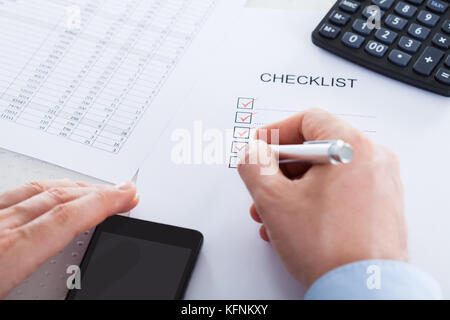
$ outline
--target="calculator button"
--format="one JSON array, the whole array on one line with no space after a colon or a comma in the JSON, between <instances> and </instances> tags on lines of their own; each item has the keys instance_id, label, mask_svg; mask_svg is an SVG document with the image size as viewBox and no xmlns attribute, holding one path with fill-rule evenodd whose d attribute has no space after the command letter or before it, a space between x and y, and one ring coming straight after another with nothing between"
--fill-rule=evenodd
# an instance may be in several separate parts
<instances>
[{"instance_id":1,"label":"calculator button","mask_svg":"<svg viewBox=\"0 0 450 320\"><path fill-rule=\"evenodd\" d=\"M450 55L446 57L448 58L445 60L445 65L449 67L450 67Z\"/></svg>"},{"instance_id":2,"label":"calculator button","mask_svg":"<svg viewBox=\"0 0 450 320\"><path fill-rule=\"evenodd\" d=\"M362 13L363 16L367 19L368 19L372 16L375 16L376 18L378 11L380 14L380 18L383 18L385 14L385 12L381 10L376 10L370 8L372 7L369 6L367 7L365 7Z\"/></svg>"},{"instance_id":3,"label":"calculator button","mask_svg":"<svg viewBox=\"0 0 450 320\"><path fill-rule=\"evenodd\" d=\"M339 8L345 11L352 13L354 13L359 9L360 5L358 2L349 0L342 0L339 5Z\"/></svg>"},{"instance_id":4,"label":"calculator button","mask_svg":"<svg viewBox=\"0 0 450 320\"><path fill-rule=\"evenodd\" d=\"M424 0L406 0L409 2L413 4L418 5L422 4Z\"/></svg>"},{"instance_id":5,"label":"calculator button","mask_svg":"<svg viewBox=\"0 0 450 320\"><path fill-rule=\"evenodd\" d=\"M392 44L397 38L398 34L395 32L388 30L384 28L380 28L375 34L375 37L382 42L388 44Z\"/></svg>"},{"instance_id":6,"label":"calculator button","mask_svg":"<svg viewBox=\"0 0 450 320\"><path fill-rule=\"evenodd\" d=\"M413 70L422 75L429 76L433 71L439 63L444 55L442 51L432 47L427 47L419 58L414 65Z\"/></svg>"},{"instance_id":7,"label":"calculator button","mask_svg":"<svg viewBox=\"0 0 450 320\"><path fill-rule=\"evenodd\" d=\"M331 39L336 39L339 34L341 30L340 28L328 24L324 24L320 29L319 33L323 36L323 37Z\"/></svg>"},{"instance_id":8,"label":"calculator button","mask_svg":"<svg viewBox=\"0 0 450 320\"><path fill-rule=\"evenodd\" d=\"M346 32L342 38L342 41L346 46L357 49L361 47L361 46L365 40L365 38L354 33L350 32Z\"/></svg>"},{"instance_id":9,"label":"calculator button","mask_svg":"<svg viewBox=\"0 0 450 320\"><path fill-rule=\"evenodd\" d=\"M388 49L389 48L385 45L372 40L370 40L366 46L365 48L366 52L376 57L383 57Z\"/></svg>"},{"instance_id":10,"label":"calculator button","mask_svg":"<svg viewBox=\"0 0 450 320\"><path fill-rule=\"evenodd\" d=\"M418 41L405 36L402 36L398 44L399 47L404 50L408 52L415 53L419 50L421 46L421 42Z\"/></svg>"},{"instance_id":11,"label":"calculator button","mask_svg":"<svg viewBox=\"0 0 450 320\"><path fill-rule=\"evenodd\" d=\"M350 18L350 15L341 12L334 10L336 11L333 11L329 18L330 21L338 25L342 25L343 26L347 24Z\"/></svg>"},{"instance_id":12,"label":"calculator button","mask_svg":"<svg viewBox=\"0 0 450 320\"><path fill-rule=\"evenodd\" d=\"M446 20L443 24L442 26L442 30L448 34L450 34L450 20Z\"/></svg>"},{"instance_id":13,"label":"calculator button","mask_svg":"<svg viewBox=\"0 0 450 320\"><path fill-rule=\"evenodd\" d=\"M394 0L372 0L372 4L375 5L376 5L382 9L383 10L389 10L392 6L394 2Z\"/></svg>"},{"instance_id":14,"label":"calculator button","mask_svg":"<svg viewBox=\"0 0 450 320\"><path fill-rule=\"evenodd\" d=\"M408 21L407 20L397 16L391 14L386 18L385 23L386 25L391 28L395 30L400 31L404 29L407 24Z\"/></svg>"},{"instance_id":15,"label":"calculator button","mask_svg":"<svg viewBox=\"0 0 450 320\"><path fill-rule=\"evenodd\" d=\"M450 47L450 37L444 35L439 33L436 33L432 40L433 44L443 49L449 49Z\"/></svg>"},{"instance_id":16,"label":"calculator button","mask_svg":"<svg viewBox=\"0 0 450 320\"><path fill-rule=\"evenodd\" d=\"M401 51L395 49L393 50L392 50L388 57L389 61L398 66L402 67L406 67L410 61L412 57L412 56Z\"/></svg>"},{"instance_id":17,"label":"calculator button","mask_svg":"<svg viewBox=\"0 0 450 320\"><path fill-rule=\"evenodd\" d=\"M420 40L424 40L427 39L430 33L430 29L414 23L412 24L411 24L408 30L408 33L412 36Z\"/></svg>"},{"instance_id":18,"label":"calculator button","mask_svg":"<svg viewBox=\"0 0 450 320\"><path fill-rule=\"evenodd\" d=\"M436 76L435 76L438 81L447 85L450 85L450 70L444 69L445 68L440 68L436 74Z\"/></svg>"},{"instance_id":19,"label":"calculator button","mask_svg":"<svg viewBox=\"0 0 450 320\"><path fill-rule=\"evenodd\" d=\"M440 18L439 16L424 10L423 10L421 11L420 11L417 17L417 20L423 24L430 27L434 27L439 22Z\"/></svg>"},{"instance_id":20,"label":"calculator button","mask_svg":"<svg viewBox=\"0 0 450 320\"><path fill-rule=\"evenodd\" d=\"M353 24L352 26L353 30L363 35L370 35L372 31L373 30L369 28L367 22L364 20L360 19L356 19Z\"/></svg>"},{"instance_id":21,"label":"calculator button","mask_svg":"<svg viewBox=\"0 0 450 320\"><path fill-rule=\"evenodd\" d=\"M434 0L429 0L427 3L427 8L435 12L439 13L443 13L447 10L448 6L448 4L447 4L442 1Z\"/></svg>"},{"instance_id":22,"label":"calculator button","mask_svg":"<svg viewBox=\"0 0 450 320\"><path fill-rule=\"evenodd\" d=\"M396 13L404 17L409 18L413 17L417 10L417 7L414 6L409 4L402 1L396 5L395 10Z\"/></svg>"}]
</instances>

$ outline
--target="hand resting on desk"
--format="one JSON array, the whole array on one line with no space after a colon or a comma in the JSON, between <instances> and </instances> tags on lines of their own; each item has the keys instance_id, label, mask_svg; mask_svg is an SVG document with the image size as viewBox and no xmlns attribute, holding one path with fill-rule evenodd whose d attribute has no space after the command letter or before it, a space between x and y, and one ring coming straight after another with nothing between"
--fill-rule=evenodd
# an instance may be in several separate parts
<instances>
[{"instance_id":1,"label":"hand resting on desk","mask_svg":"<svg viewBox=\"0 0 450 320\"><path fill-rule=\"evenodd\" d=\"M67 246L76 236L100 223L109 216L120 213L129 211L136 206L139 201L134 184L128 183L117 186L89 185L62 179L61 181L51 181L33 182L6 192L0 195L0 298L5 296L16 286L28 277L43 263Z\"/></svg>"}]
</instances>

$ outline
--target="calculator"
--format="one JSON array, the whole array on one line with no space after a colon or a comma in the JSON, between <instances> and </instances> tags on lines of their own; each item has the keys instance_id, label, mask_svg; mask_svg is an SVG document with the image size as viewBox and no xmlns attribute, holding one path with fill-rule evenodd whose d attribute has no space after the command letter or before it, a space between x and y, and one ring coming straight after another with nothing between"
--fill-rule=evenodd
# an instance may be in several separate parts
<instances>
[{"instance_id":1,"label":"calculator","mask_svg":"<svg viewBox=\"0 0 450 320\"><path fill-rule=\"evenodd\" d=\"M393 0L338 0L313 32L312 39L314 44L339 56L389 77L426 90L445 96L450 97L450 0L407 0L403 1Z\"/></svg>"}]
</instances>

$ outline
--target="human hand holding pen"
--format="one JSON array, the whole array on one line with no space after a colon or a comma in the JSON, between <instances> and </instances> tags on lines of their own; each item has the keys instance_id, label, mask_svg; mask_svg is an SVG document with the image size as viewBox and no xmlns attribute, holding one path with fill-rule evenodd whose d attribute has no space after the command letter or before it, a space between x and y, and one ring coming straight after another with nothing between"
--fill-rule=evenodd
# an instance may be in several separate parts
<instances>
[{"instance_id":1,"label":"human hand holding pen","mask_svg":"<svg viewBox=\"0 0 450 320\"><path fill-rule=\"evenodd\" d=\"M306 141L343 139L353 147L354 157L352 163L338 166L330 165L312 165L301 163L279 164L274 152L264 141L257 142L258 148L250 148L238 167L239 172L255 202L249 210L254 220L263 224L260 230L261 238L271 242L290 273L298 280L308 287L323 274L344 264L364 260L383 259L407 261L407 228L404 216L402 183L400 177L397 158L390 150L372 143L368 137L342 120L324 111L318 110L310 110L262 129L268 130L268 135L261 135L261 128L256 135L256 139L267 136L270 144L271 131L279 128L279 144L300 144ZM268 155L269 162L261 161L249 163L248 159L259 159L255 154L263 152ZM261 174L264 168L272 174Z\"/></svg>"}]
</instances>

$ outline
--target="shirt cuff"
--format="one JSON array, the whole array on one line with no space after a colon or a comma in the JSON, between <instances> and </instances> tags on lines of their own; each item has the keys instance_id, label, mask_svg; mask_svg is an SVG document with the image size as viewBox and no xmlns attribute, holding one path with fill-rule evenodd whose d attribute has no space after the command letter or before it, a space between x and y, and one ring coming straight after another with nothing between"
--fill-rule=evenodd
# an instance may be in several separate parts
<instances>
[{"instance_id":1,"label":"shirt cuff","mask_svg":"<svg viewBox=\"0 0 450 320\"><path fill-rule=\"evenodd\" d=\"M321 299L325 300L348 299L364 300L371 299L442 299L442 294L439 284L429 275L411 264L397 261L385 260L368 260L348 264L337 268L327 273L314 282L305 295L305 299L310 300L316 300Z\"/></svg>"}]
</instances>

